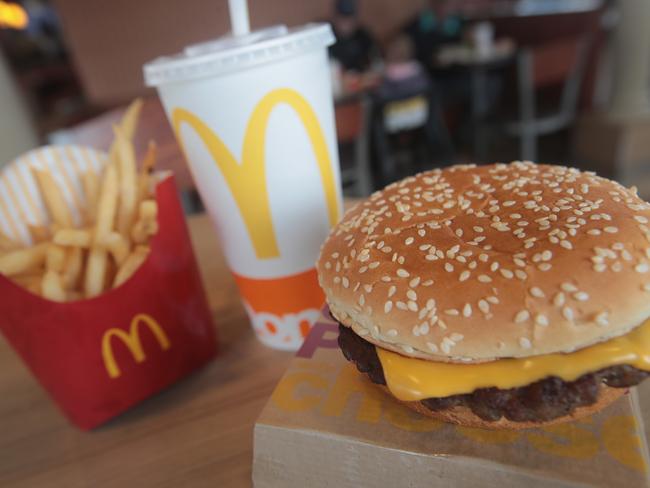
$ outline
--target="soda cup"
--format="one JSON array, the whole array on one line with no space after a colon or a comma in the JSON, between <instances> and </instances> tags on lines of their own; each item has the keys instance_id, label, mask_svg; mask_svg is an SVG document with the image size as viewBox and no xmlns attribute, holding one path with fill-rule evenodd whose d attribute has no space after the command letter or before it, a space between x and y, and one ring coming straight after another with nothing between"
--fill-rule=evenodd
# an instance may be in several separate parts
<instances>
[{"instance_id":1,"label":"soda cup","mask_svg":"<svg viewBox=\"0 0 650 488\"><path fill-rule=\"evenodd\" d=\"M335 132L331 80L326 47L335 40L328 24L310 24L300 28L274 27L239 37L231 37L187 48L182 54L157 59L144 66L146 84L156 87L178 141L184 151L200 195L216 227L228 263L255 331L261 341L274 348L297 350L318 315L323 301L314 266L320 247L330 229L341 217L342 207L339 163Z\"/></svg>"}]
</instances>

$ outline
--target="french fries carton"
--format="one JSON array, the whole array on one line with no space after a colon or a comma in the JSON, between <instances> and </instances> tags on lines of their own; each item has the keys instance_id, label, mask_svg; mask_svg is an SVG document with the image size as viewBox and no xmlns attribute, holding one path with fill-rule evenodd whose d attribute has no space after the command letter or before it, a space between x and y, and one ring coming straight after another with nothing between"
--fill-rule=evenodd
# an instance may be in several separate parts
<instances>
[{"instance_id":1,"label":"french fries carton","mask_svg":"<svg viewBox=\"0 0 650 488\"><path fill-rule=\"evenodd\" d=\"M338 325L325 308L287 370L255 424L254 439L253 481L256 488L279 487L409 487L563 487L592 486L633 488L648 486L648 454L636 389L595 415L573 422L520 431L501 431L462 427L418 415L381 391L344 358L337 344Z\"/></svg>"},{"instance_id":2,"label":"french fries carton","mask_svg":"<svg viewBox=\"0 0 650 488\"><path fill-rule=\"evenodd\" d=\"M57 269L57 252L43 251L39 244L18 255L25 259L37 259L33 253L47 252L45 271L36 267L37 285L28 284L29 275L12 279L0 274L0 330L70 421L85 430L96 427L204 365L216 354L215 332L172 175L154 174L150 206L157 206L157 216L151 224L156 231L145 246L135 246L133 252L119 259L125 264L114 270L104 260L101 287L108 282L107 289L93 297L68 295L61 283L50 299L45 298L49 269L61 270L51 276L67 276L67 257ZM9 243L26 246L46 232L60 228L61 212L74 228L82 229L92 204L84 190L83 175L107 173L107 155L93 150L74 146L40 148L28 153L5 167L0 174L0 260L4 266L22 266L26 263L13 263L1 249ZM96 266L91 265L92 243L82 254L85 275L74 278L92 287ZM57 187L51 189L61 201L58 210L47 195L42 197L47 184L37 180L44 171ZM99 249L96 253L100 259L110 251ZM119 208L115 212L115 222L119 221ZM132 266L125 263L137 255ZM97 221L103 209L97 206ZM96 205L103 205L100 194ZM138 240L135 228L131 235ZM73 235L84 236L82 230Z\"/></svg>"}]
</instances>

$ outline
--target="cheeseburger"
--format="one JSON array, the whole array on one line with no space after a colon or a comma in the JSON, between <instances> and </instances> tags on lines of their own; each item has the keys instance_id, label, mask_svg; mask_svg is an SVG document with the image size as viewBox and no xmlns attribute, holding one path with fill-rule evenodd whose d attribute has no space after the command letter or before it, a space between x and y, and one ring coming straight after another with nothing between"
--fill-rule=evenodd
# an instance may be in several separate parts
<instances>
[{"instance_id":1,"label":"cheeseburger","mask_svg":"<svg viewBox=\"0 0 650 488\"><path fill-rule=\"evenodd\" d=\"M602 409L650 374L650 206L632 190L597 175L564 167L517 162L482 166L464 165L426 172L391 185L350 210L325 241L316 267L331 312L340 324L339 344L345 357L374 382L409 407L424 415L468 426L492 428L525 428L575 419Z\"/></svg>"}]
</instances>

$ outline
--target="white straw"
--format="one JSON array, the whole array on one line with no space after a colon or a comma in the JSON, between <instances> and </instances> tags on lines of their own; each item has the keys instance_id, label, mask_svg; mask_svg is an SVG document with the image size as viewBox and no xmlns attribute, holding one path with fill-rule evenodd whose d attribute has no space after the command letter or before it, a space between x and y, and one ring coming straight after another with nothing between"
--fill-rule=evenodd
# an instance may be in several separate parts
<instances>
[{"instance_id":1,"label":"white straw","mask_svg":"<svg viewBox=\"0 0 650 488\"><path fill-rule=\"evenodd\" d=\"M232 31L234 36L239 36L248 34L250 31L250 27L247 2L246 0L229 0L229 7Z\"/></svg>"}]
</instances>

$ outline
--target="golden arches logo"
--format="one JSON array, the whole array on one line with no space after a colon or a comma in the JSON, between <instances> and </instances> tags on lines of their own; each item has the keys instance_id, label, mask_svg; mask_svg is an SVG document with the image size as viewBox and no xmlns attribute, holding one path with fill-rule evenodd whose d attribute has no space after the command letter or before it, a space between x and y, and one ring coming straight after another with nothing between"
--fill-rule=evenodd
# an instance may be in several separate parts
<instances>
[{"instance_id":1,"label":"golden arches logo","mask_svg":"<svg viewBox=\"0 0 650 488\"><path fill-rule=\"evenodd\" d=\"M325 138L317 117L309 103L295 90L283 88L271 91L256 105L246 129L243 143L242 160L241 165L220 138L199 118L187 110L180 108L174 109L171 117L174 130L187 157L187 151L180 131L182 123L187 123L197 134L206 146L215 163L220 169L232 193L251 239L256 255L259 259L278 258L280 254L274 230L266 181L265 145L268 121L272 111L279 104L288 104L299 117L310 141L318 166L326 201L330 226L335 225L339 218L339 210L335 178Z\"/></svg>"},{"instance_id":2,"label":"golden arches logo","mask_svg":"<svg viewBox=\"0 0 650 488\"><path fill-rule=\"evenodd\" d=\"M128 348L137 363L143 363L146 359L146 355L143 349L139 331L139 326L142 322L147 326L157 340L162 350L168 350L172 344L164 331L157 321L147 314L137 314L131 321L130 328L128 333L122 329L118 328L112 328L105 332L102 339L102 357L109 377L114 379L120 376L121 372L115 360L112 344L112 338L114 337L122 341Z\"/></svg>"}]
</instances>

